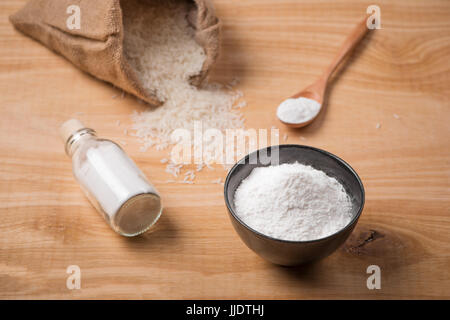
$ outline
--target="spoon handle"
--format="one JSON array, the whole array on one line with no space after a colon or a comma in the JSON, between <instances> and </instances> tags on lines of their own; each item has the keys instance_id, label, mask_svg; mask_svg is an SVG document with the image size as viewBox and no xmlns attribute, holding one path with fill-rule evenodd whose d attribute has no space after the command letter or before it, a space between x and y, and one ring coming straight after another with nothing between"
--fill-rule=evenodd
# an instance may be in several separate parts
<instances>
[{"instance_id":1,"label":"spoon handle","mask_svg":"<svg viewBox=\"0 0 450 320\"><path fill-rule=\"evenodd\" d=\"M356 46L369 30L366 23L367 17L365 17L352 31L350 35L346 39L339 50L335 57L330 65L324 73L321 78L326 82L331 75L335 70L340 63Z\"/></svg>"}]
</instances>

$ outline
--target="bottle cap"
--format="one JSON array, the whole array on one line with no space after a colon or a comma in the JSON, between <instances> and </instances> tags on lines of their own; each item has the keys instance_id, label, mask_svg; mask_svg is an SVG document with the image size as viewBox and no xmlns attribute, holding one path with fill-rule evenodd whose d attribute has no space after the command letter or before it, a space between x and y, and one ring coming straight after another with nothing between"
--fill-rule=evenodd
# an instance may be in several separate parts
<instances>
[{"instance_id":1,"label":"bottle cap","mask_svg":"<svg viewBox=\"0 0 450 320\"><path fill-rule=\"evenodd\" d=\"M70 119L62 124L59 130L60 136L64 143L66 143L69 138L75 133L80 130L87 127L80 121L77 119Z\"/></svg>"}]
</instances>

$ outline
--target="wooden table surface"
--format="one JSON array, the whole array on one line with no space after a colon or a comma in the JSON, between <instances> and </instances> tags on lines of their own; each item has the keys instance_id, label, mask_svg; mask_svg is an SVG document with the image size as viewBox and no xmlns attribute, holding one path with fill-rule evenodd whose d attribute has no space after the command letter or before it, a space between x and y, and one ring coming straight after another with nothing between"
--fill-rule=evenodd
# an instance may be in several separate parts
<instances>
[{"instance_id":1,"label":"wooden table surface","mask_svg":"<svg viewBox=\"0 0 450 320\"><path fill-rule=\"evenodd\" d=\"M130 97L113 99L118 90L83 73L43 46L17 32L6 19L26 1L4 0L0 4L0 209L0 298L54 298L58 299L99 298L263 298L267 299L352 298L450 298L450 146L450 1L379 0L382 29L371 32L333 82L327 99L325 112L312 125L300 130L286 129L277 122L274 111L280 101L313 81L324 69L351 28L360 20L371 1L215 0L217 12L223 21L223 53L214 72L215 80L228 81L237 76L248 104L244 110L248 128L280 127L281 136L288 134L288 143L298 143L326 149L348 161L361 176L366 189L366 206L356 229L344 246L327 258L312 265L295 268L279 267L264 261L246 247L232 228L224 205L223 187L210 181L227 175L221 168L199 173L194 185L168 184L170 178L159 161L165 153L152 150L143 153L137 140L122 131L131 124L130 113L145 108ZM84 197L72 175L70 161L57 134L58 125L75 114L98 131L101 136L126 143L125 148L160 191L165 205L164 214L153 231L132 239L120 237L111 230ZM77 264L81 269L81 290L68 290L66 267ZM367 290L368 265L378 265L381 269L381 290Z\"/></svg>"}]
</instances>

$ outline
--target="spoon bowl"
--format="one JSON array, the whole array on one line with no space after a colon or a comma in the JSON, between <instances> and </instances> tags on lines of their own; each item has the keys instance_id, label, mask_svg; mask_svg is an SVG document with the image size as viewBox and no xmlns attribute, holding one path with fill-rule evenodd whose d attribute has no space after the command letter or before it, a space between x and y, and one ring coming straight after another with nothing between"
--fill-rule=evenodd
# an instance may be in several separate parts
<instances>
[{"instance_id":1,"label":"spoon bowl","mask_svg":"<svg viewBox=\"0 0 450 320\"><path fill-rule=\"evenodd\" d=\"M316 101L320 104L320 108L318 112L311 118L309 120L297 123L292 123L286 122L279 118L280 121L285 125L292 128L300 128L308 125L315 120L315 119L319 114L322 108L324 92L325 90L326 82L321 78L313 84L306 88L302 91L296 94L291 97L293 99L301 98L301 97Z\"/></svg>"}]
</instances>

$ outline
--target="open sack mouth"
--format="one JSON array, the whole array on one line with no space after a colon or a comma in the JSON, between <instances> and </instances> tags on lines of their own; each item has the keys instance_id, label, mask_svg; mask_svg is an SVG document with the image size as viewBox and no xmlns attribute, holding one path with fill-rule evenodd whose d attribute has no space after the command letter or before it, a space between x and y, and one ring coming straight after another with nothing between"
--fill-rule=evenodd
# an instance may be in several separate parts
<instances>
[{"instance_id":1,"label":"open sack mouth","mask_svg":"<svg viewBox=\"0 0 450 320\"><path fill-rule=\"evenodd\" d=\"M162 88L165 86L164 79L178 78L187 80L190 84L198 85L202 82L217 59L220 40L220 24L209 1L205 0L188 1L184 0L165 1L157 0L129 0L125 1L113 0L104 0L80 3L81 22L78 28L68 28L66 10L71 4L69 0L30 0L23 9L9 18L18 30L41 42L52 50L62 55L79 68L132 94L152 105L157 106L167 99L167 95ZM164 49L170 45L170 52Z\"/></svg>"}]
</instances>

